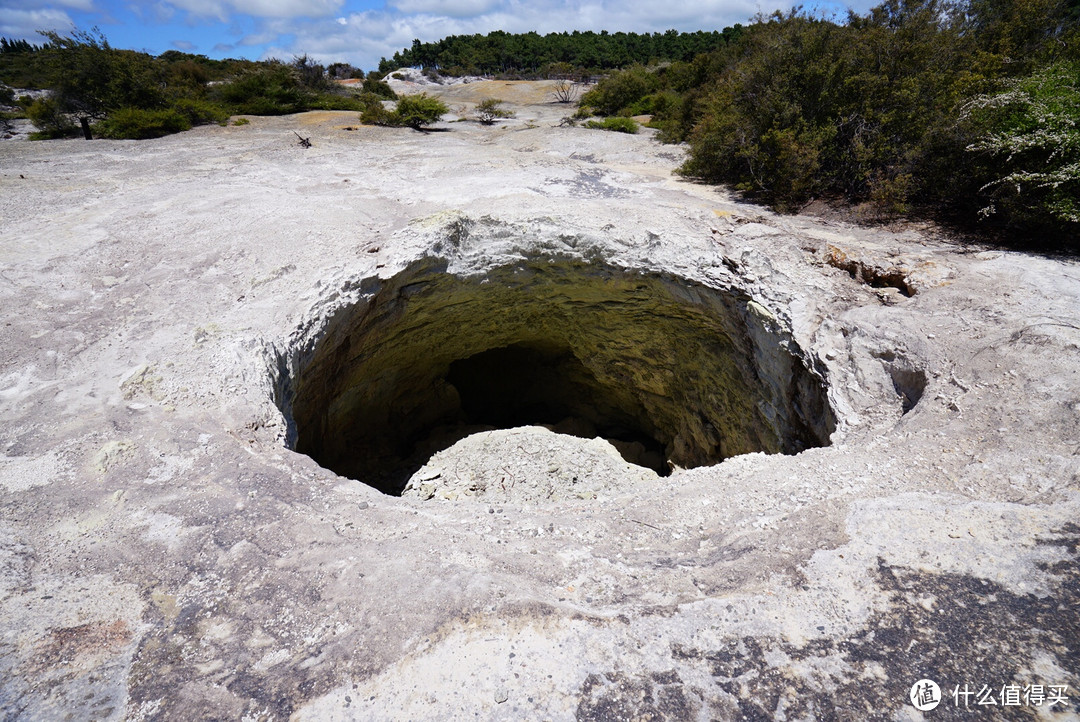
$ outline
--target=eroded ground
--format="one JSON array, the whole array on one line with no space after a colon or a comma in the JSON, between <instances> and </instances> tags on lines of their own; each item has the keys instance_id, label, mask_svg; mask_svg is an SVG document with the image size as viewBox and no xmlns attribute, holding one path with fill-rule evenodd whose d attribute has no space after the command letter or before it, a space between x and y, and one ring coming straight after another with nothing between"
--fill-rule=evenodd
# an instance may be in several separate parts
<instances>
[{"instance_id":1,"label":"eroded ground","mask_svg":"<svg viewBox=\"0 0 1080 722\"><path fill-rule=\"evenodd\" d=\"M448 122L432 133L359 126L355 114L318 113L201 129L151 142L0 142L0 620L0 709L4 718L187 719L920 719L907 695L918 679L935 679L946 698L927 718L1073 719L1080 715L1080 588L1077 573L1080 507L1080 269L1073 261L956 246L918 227L895 233L773 214L672 175L681 151L648 138L556 126L567 108L516 94L518 118L492 127ZM341 309L364 308L390 278L424 258L462 277L544 259L652 272L731 292L825 381L837 424L829 445L790 455L749 454L659 477L606 452L599 442L537 430L468 438L433 459L413 496L388 497L288 449L289 422L281 413L281 381L328 332ZM1065 703L957 707L951 692L966 685L1000 695L1019 685L1067 686ZM504 467L544 493L465 493L471 480ZM580 474L594 474L581 493L544 494ZM313 140L310 150L297 146L293 130ZM503 91L476 84L476 99ZM452 103L475 102L458 87Z\"/></svg>"}]
</instances>

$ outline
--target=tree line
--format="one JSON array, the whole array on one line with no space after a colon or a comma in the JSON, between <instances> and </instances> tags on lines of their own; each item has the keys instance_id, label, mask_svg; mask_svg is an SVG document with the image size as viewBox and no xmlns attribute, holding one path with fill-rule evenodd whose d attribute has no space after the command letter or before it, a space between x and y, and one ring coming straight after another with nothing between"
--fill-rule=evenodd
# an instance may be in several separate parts
<instances>
[{"instance_id":1,"label":"tree line","mask_svg":"<svg viewBox=\"0 0 1080 722\"><path fill-rule=\"evenodd\" d=\"M42 46L32 44L24 39L14 39L10 40L0 36L0 54L13 53L28 53L41 50Z\"/></svg>"},{"instance_id":2,"label":"tree line","mask_svg":"<svg viewBox=\"0 0 1080 722\"><path fill-rule=\"evenodd\" d=\"M720 31L644 33L574 31L541 35L535 32L513 34L501 31L482 34L449 36L435 42L423 43L415 39L411 47L397 52L389 59L381 58L379 72L385 74L404 67L418 67L451 76L474 75L510 75L530 77L596 72L624 67L633 63L651 63L676 60L689 60L700 54L721 48L738 37L742 26L737 25Z\"/></svg>"},{"instance_id":3,"label":"tree line","mask_svg":"<svg viewBox=\"0 0 1080 722\"><path fill-rule=\"evenodd\" d=\"M688 143L688 158L680 172L705 181L729 184L746 195L783 211L795 211L814 199L837 199L867 220L914 212L1013 238L1053 240L1077 249L1080 209L1080 0L887 0L864 14L850 13L842 22L799 9L762 18L742 31L735 42L691 60L649 68L638 66L608 76L581 99L586 111L604 115L650 114L662 140Z\"/></svg>"}]
</instances>

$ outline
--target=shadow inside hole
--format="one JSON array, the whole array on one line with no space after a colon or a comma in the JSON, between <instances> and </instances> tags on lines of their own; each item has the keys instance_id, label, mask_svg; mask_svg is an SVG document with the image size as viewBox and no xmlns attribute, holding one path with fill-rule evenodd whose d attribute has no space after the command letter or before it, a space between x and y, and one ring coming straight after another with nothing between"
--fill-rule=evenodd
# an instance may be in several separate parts
<instances>
[{"instance_id":1,"label":"shadow inside hole","mask_svg":"<svg viewBox=\"0 0 1080 722\"><path fill-rule=\"evenodd\" d=\"M600 436L610 442L627 462L651 469L661 476L669 475L671 469L664 457L664 445L650 433L647 410L639 405L628 409L613 400L610 393L568 348L543 348L515 345L486 351L451 363L446 379L457 391L464 424L508 428L540 424L553 431L587 439Z\"/></svg>"},{"instance_id":2,"label":"shadow inside hole","mask_svg":"<svg viewBox=\"0 0 1080 722\"><path fill-rule=\"evenodd\" d=\"M338 462L332 468L342 475L361 479L387 494L399 495L411 477L435 455L474 433L527 426L543 426L554 432L585 439L600 437L610 442L626 462L648 468L664 477L672 472L665 456L665 444L653 436L646 409L639 405L626 409L626 399L616 400L568 347L553 346L515 345L492 349L451 362L445 377L433 385L442 388L441 397L454 399L441 413L394 444L384 440Z\"/></svg>"}]
</instances>

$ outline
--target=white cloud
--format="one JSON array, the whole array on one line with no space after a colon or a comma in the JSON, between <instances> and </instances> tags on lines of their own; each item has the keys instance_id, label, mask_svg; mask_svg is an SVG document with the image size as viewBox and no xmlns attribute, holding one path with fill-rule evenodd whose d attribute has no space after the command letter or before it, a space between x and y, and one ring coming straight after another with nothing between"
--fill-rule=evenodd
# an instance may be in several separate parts
<instances>
[{"instance_id":1,"label":"white cloud","mask_svg":"<svg viewBox=\"0 0 1080 722\"><path fill-rule=\"evenodd\" d=\"M37 30L53 30L63 34L71 31L75 25L65 11L51 9L19 9L5 7L0 9L0 36L16 39L26 39L33 43L40 43L44 40L37 34Z\"/></svg>"},{"instance_id":2,"label":"white cloud","mask_svg":"<svg viewBox=\"0 0 1080 722\"><path fill-rule=\"evenodd\" d=\"M278 34L274 32L264 32L245 36L239 40L238 44L242 46L248 46L265 45L273 42L277 39Z\"/></svg>"},{"instance_id":3,"label":"white cloud","mask_svg":"<svg viewBox=\"0 0 1080 722\"><path fill-rule=\"evenodd\" d=\"M196 45L190 41L182 40L175 40L170 43L175 48L187 52L189 52L195 49Z\"/></svg>"},{"instance_id":4,"label":"white cloud","mask_svg":"<svg viewBox=\"0 0 1080 722\"><path fill-rule=\"evenodd\" d=\"M215 18L225 22L234 14L243 14L263 18L319 18L337 14L344 4L345 0L168 0L169 4L194 16L205 18Z\"/></svg>"},{"instance_id":5,"label":"white cloud","mask_svg":"<svg viewBox=\"0 0 1080 722\"><path fill-rule=\"evenodd\" d=\"M402 13L409 14L417 14L421 13L439 16L456 18L471 17L484 14L490 11L500 4L500 0L389 0L387 4Z\"/></svg>"},{"instance_id":6,"label":"white cloud","mask_svg":"<svg viewBox=\"0 0 1080 722\"><path fill-rule=\"evenodd\" d=\"M157 2L153 3L132 3L127 6L130 11L138 17L147 21L159 24L165 24L172 20L176 13L176 9L164 2Z\"/></svg>"},{"instance_id":7,"label":"white cloud","mask_svg":"<svg viewBox=\"0 0 1080 722\"><path fill-rule=\"evenodd\" d=\"M4 9L34 10L54 8L57 6L74 10L89 11L94 10L92 0L3 0Z\"/></svg>"}]
</instances>

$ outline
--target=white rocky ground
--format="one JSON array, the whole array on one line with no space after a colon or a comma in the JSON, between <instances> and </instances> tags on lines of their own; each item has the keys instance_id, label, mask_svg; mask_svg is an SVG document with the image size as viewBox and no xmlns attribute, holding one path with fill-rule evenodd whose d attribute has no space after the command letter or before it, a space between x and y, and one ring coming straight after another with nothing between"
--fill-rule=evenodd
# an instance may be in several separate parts
<instances>
[{"instance_id":1,"label":"white rocky ground","mask_svg":"<svg viewBox=\"0 0 1080 722\"><path fill-rule=\"evenodd\" d=\"M1080 713L1080 360L1080 269L1074 261L956 245L918 227L892 232L774 214L672 175L682 151L639 137L555 126L565 111L536 91L514 120L493 127L448 122L432 133L359 126L354 114L317 113L202 129L150 142L0 142L0 717L19 719L889 719L920 719L907 697L915 681L928 676L945 689L946 701L928 716L1075 719ZM316 344L337 311L365 301L374 286L427 256L460 276L548 256L659 273L745 294L825 374L838 423L830 445L793 455L750 454L661 477L626 463L593 441L532 429L470 437L432 459L413 479L416 496L388 497L286 448L287 424L274 400L275 358ZM963 686L1068 685L1068 704L956 711L950 692ZM462 487L502 465L527 475L521 496L488 482L479 496ZM474 99L526 91L477 83L453 90L465 115ZM545 448L539 465L493 441L516 433ZM598 475L588 493L562 492L563 470L585 466Z\"/></svg>"}]
</instances>

